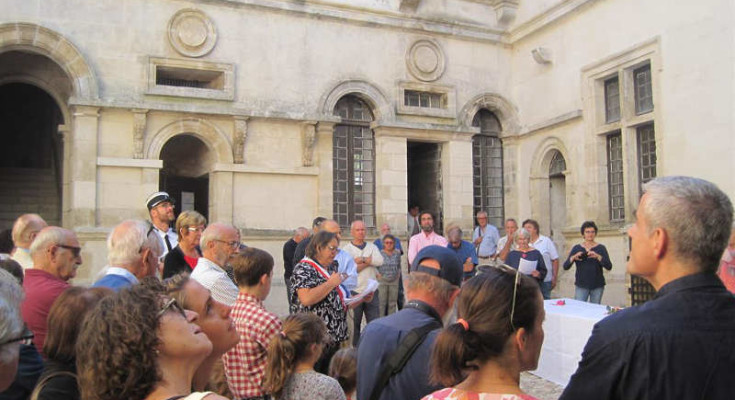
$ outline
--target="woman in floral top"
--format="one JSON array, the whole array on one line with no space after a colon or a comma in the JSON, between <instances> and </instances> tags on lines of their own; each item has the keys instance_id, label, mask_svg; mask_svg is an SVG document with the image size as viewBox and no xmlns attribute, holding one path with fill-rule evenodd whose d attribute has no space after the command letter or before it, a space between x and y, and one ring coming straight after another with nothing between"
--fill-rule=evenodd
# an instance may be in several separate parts
<instances>
[{"instance_id":1,"label":"woman in floral top","mask_svg":"<svg viewBox=\"0 0 735 400\"><path fill-rule=\"evenodd\" d=\"M448 387L426 396L422 400L534 400L519 388L521 371L536 369L544 336L542 324L545 316L541 292L534 279L508 267L493 268L465 282L458 299L458 321L446 328L438 335L433 349L431 363L431 380Z\"/></svg>"}]
</instances>

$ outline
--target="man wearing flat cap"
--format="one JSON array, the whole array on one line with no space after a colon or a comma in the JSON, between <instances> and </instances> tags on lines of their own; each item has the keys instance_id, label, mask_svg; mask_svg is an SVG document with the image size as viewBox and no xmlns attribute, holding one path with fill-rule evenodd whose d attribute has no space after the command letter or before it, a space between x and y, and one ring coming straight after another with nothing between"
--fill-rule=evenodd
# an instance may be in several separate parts
<instances>
[{"instance_id":1,"label":"man wearing flat cap","mask_svg":"<svg viewBox=\"0 0 735 400\"><path fill-rule=\"evenodd\" d=\"M377 319L368 324L362 334L358 349L357 388L357 398L366 400L411 399L419 399L442 387L429 384L429 369L431 350L436 337L443 325L442 320L451 310L459 291L463 276L463 266L453 251L443 246L429 245L420 250L412 262L410 273L405 281L407 302L401 311L385 317Z\"/></svg>"},{"instance_id":2,"label":"man wearing flat cap","mask_svg":"<svg viewBox=\"0 0 735 400\"><path fill-rule=\"evenodd\" d=\"M152 226L151 228L157 235L160 238L163 250L161 258L178 245L178 237L172 226L175 221L175 216L174 212L175 206L175 200L166 192L161 191L153 193L149 196L146 202L149 213Z\"/></svg>"}]
</instances>

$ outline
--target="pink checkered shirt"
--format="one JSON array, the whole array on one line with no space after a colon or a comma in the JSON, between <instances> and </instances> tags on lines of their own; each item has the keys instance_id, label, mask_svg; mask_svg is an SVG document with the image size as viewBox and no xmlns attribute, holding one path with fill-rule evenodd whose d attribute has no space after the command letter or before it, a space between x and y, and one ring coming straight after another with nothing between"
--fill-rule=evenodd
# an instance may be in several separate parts
<instances>
[{"instance_id":1,"label":"pink checkered shirt","mask_svg":"<svg viewBox=\"0 0 735 400\"><path fill-rule=\"evenodd\" d=\"M280 332L282 324L278 317L265 309L261 301L251 295L240 292L234 305L231 313L236 329L240 336L240 342L223 356L225 371L230 388L236 399L261 396L267 393L263 392L262 386L267 360L267 346L271 339Z\"/></svg>"}]
</instances>

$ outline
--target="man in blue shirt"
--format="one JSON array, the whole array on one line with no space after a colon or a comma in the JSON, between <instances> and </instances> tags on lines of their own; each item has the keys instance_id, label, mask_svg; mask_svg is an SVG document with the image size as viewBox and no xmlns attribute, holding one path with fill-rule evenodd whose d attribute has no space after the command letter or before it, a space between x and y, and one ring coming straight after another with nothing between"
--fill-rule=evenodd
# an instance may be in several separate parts
<instances>
[{"instance_id":1,"label":"man in blue shirt","mask_svg":"<svg viewBox=\"0 0 735 400\"><path fill-rule=\"evenodd\" d=\"M709 182L695 178L673 176L654 179L643 186L645 193L640 201L635 223L627 231L632 242L627 272L645 278L658 292L653 299L641 305L617 312L597 323L585 348L579 366L560 399L731 399L735 397L735 300L715 274L730 234L733 217L732 205L726 194Z\"/></svg>"},{"instance_id":2,"label":"man in blue shirt","mask_svg":"<svg viewBox=\"0 0 735 400\"><path fill-rule=\"evenodd\" d=\"M435 329L428 333L400 371L391 377L382 391L380 400L400 399L417 400L441 387L429 383L429 366L432 346L442 325L442 319L452 308L454 301L459 293L462 277L462 266L454 253L445 247L431 244L418 252L406 281L406 294L408 301L402 310L391 315L375 320L368 324L362 334L358 349L357 386L357 399L369 400L373 389L377 385L382 369L408 333L417 328L430 325Z\"/></svg>"},{"instance_id":3,"label":"man in blue shirt","mask_svg":"<svg viewBox=\"0 0 735 400\"><path fill-rule=\"evenodd\" d=\"M475 275L475 269L478 264L478 258L474 246L469 242L462 239L462 230L457 226L450 226L448 230L448 241L447 248L454 251L460 262L463 264L464 280L467 280Z\"/></svg>"},{"instance_id":4,"label":"man in blue shirt","mask_svg":"<svg viewBox=\"0 0 735 400\"><path fill-rule=\"evenodd\" d=\"M159 259L162 253L162 245L155 233L151 231L145 222L136 220L128 220L117 225L109 235L107 242L109 266L105 275L91 286L96 287L107 287L116 291L136 284L145 277L155 275L159 265Z\"/></svg>"},{"instance_id":5,"label":"man in blue shirt","mask_svg":"<svg viewBox=\"0 0 735 400\"><path fill-rule=\"evenodd\" d=\"M376 239L373 243L377 246L379 250L383 250L382 238L386 235L391 234L391 228L389 224L385 223L380 227L380 237ZM401 255L405 254L401 246L401 242L397 236L395 238L395 250L398 250Z\"/></svg>"},{"instance_id":6,"label":"man in blue shirt","mask_svg":"<svg viewBox=\"0 0 735 400\"><path fill-rule=\"evenodd\" d=\"M483 264L494 265L494 261L493 258L497 251L497 244L499 240L499 234L496 227L488 223L488 214L484 211L479 211L476 216L478 226L474 229L472 238L479 260Z\"/></svg>"}]
</instances>

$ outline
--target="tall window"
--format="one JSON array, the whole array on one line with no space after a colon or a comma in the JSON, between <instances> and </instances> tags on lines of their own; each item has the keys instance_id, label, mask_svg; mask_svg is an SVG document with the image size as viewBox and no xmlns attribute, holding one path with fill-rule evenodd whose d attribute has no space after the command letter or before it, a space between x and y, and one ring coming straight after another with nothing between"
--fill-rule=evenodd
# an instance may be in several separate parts
<instances>
[{"instance_id":1,"label":"tall window","mask_svg":"<svg viewBox=\"0 0 735 400\"><path fill-rule=\"evenodd\" d=\"M624 221L625 217L625 207L623 169L623 155L622 136L620 132L616 132L607 136L608 180L609 207L610 221Z\"/></svg>"},{"instance_id":2,"label":"tall window","mask_svg":"<svg viewBox=\"0 0 735 400\"><path fill-rule=\"evenodd\" d=\"M641 186L656 177L656 162L657 160L654 128L653 124L637 127L638 169L639 182Z\"/></svg>"},{"instance_id":3,"label":"tall window","mask_svg":"<svg viewBox=\"0 0 735 400\"><path fill-rule=\"evenodd\" d=\"M620 120L620 95L619 80L617 76L613 78L607 79L604 84L605 90L605 122L610 123L615 122Z\"/></svg>"},{"instance_id":4,"label":"tall window","mask_svg":"<svg viewBox=\"0 0 735 400\"><path fill-rule=\"evenodd\" d=\"M474 136L472 141L473 157L473 207L475 214L481 210L487 212L489 218L488 222L497 227L504 227L503 169L502 143L499 137L502 129L499 121L493 113L483 109L478 112L473 121L473 126L480 127L480 134Z\"/></svg>"},{"instance_id":5,"label":"tall window","mask_svg":"<svg viewBox=\"0 0 735 400\"><path fill-rule=\"evenodd\" d=\"M633 71L635 92L635 106L637 115L643 114L653 110L653 100L650 64L644 66Z\"/></svg>"},{"instance_id":6,"label":"tall window","mask_svg":"<svg viewBox=\"0 0 735 400\"><path fill-rule=\"evenodd\" d=\"M369 126L374 117L368 106L361 100L354 96L348 95L339 100L335 107L334 114L342 119L341 123L335 126L333 138L333 193L334 199L333 206L334 218L343 227L348 227L353 220L361 219L368 228L375 228L374 198L375 194L374 142L373 133Z\"/></svg>"}]
</instances>

